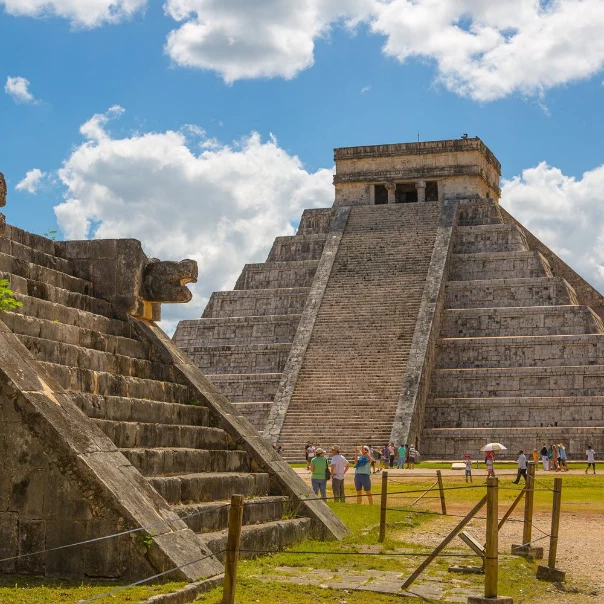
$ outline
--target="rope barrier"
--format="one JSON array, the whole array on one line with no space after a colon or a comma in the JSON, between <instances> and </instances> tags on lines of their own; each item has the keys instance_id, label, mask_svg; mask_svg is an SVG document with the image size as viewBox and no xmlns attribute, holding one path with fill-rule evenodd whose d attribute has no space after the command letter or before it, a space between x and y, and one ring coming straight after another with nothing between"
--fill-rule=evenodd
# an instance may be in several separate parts
<instances>
[{"instance_id":1,"label":"rope barrier","mask_svg":"<svg viewBox=\"0 0 604 604\"><path fill-rule=\"evenodd\" d=\"M400 556L424 556L429 555L429 553L423 552L332 552L310 551L294 551L288 550L284 552L280 550L260 550L240 549L239 553L251 553L274 554L284 553L288 554L311 555L319 556L322 555L345 555L368 556L379 556L383 557ZM440 557L461 557L465 558L470 557L481 557L476 554L460 554L451 552L441 554Z\"/></svg>"},{"instance_id":2,"label":"rope barrier","mask_svg":"<svg viewBox=\"0 0 604 604\"><path fill-rule=\"evenodd\" d=\"M210 554L200 558L165 571L120 587L105 593L94 596L85 600L81 600L76 604L87 604L105 597L112 596L125 590L162 577L181 569L209 558L217 555L226 551L223 549L218 552ZM210 579L220 576L222 573L207 578Z\"/></svg>"}]
</instances>

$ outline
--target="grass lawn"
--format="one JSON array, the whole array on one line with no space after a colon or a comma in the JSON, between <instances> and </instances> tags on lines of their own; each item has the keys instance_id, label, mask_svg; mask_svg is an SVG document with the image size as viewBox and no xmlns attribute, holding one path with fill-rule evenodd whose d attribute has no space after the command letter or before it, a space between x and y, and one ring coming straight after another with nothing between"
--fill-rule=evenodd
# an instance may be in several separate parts
<instances>
[{"instance_id":1,"label":"grass lawn","mask_svg":"<svg viewBox=\"0 0 604 604\"><path fill-rule=\"evenodd\" d=\"M312 583L318 573L345 578L356 573L400 573L403 578L409 575L425 557L406 556L399 553L430 552L434 546L455 525L456 519L445 520L438 514L405 512L389 512L387 538L383 544L378 544L380 480L374 480L374 505L328 504L347 526L350 532L342 542L324 542L307 540L286 551L256 559L240 561L238 575L237 604L277 603L281 604L332 603L339 604L392 604L402 602L399 595L332 588ZM64 581L20 575L16 576L0 576L0 603L8 604L74 603L115 589L119 584L106 581ZM536 562L528 562L521 558L502 555L500 559L499 594L513 596L515 602L545 602L557 599L549 584L535 581ZM604 475L588 476L563 474L563 511L604 513ZM476 558L438 558L417 581L419 588L423 582L447 586L447 596L482 592L484 577L479 575L459 575L446 572L450 563L478 564ZM483 477L475 477L474 489L466 489L463 476L446 476L445 484L447 508L451 514L465 514L485 493ZM184 584L172 583L162 585L140 586L97 601L119 604L139 602L156 594L173 591ZM548 511L551 506L551 490L554 474L540 472L537 476L535 511ZM435 483L431 477L404 477L401 481L389 485L389 491L420 491ZM510 475L500 479L500 516L521 488L512 484ZM421 493L391 495L388 507L400 507L408 504ZM440 501L436 498L422 500L414 509L421 511L440 510ZM220 604L223 590L215 589L197 600L206 604ZM456 538L447 551L466 554L470 551ZM587 588L578 581L577 585L582 592L572 601L583 602ZM355 501L352 486L347 486L347 494ZM516 515L521 516L522 503Z\"/></svg>"}]
</instances>

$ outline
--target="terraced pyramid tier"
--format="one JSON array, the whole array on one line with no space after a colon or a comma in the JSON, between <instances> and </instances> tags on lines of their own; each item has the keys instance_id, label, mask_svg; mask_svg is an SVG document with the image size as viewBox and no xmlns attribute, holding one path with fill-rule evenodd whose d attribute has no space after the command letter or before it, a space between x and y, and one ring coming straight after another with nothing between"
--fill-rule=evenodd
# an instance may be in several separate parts
<instances>
[{"instance_id":1,"label":"terraced pyramid tier","mask_svg":"<svg viewBox=\"0 0 604 604\"><path fill-rule=\"evenodd\" d=\"M169 567L185 565L179 577L191 580L222 573L220 550L224 549L227 505L233 493L244 494L254 506L246 509L245 543L258 545L270 537L271 547L284 546L310 533L336 538L345 529L322 502L302 500L299 515L283 514L289 501L314 497L307 487L257 435L256 431L152 322L129 316L113 302L98 296L94 273L84 279L83 272L95 273L82 259L82 249L98 250L102 242L82 242L72 245L52 241L8 226L0 240L0 278L6 278L22 307L0 314L0 410L3 416L1 495L5 505L0 520L4 537L0 550L2 558L153 524L152 541L143 547L138 535L88 546L4 563L3 570L82 576L144 577ZM272 369L272 356L293 332L288 320L259 322L259 359ZM233 337L216 352L217 364L237 356L237 337ZM233 320L231 334L250 326L244 321Z\"/></svg>"}]
</instances>

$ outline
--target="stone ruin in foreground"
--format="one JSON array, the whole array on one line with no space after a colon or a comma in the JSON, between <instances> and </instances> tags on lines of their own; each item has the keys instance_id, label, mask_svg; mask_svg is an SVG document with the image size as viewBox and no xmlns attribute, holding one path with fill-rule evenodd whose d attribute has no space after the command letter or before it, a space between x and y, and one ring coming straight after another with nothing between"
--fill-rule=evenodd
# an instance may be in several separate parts
<instances>
[{"instance_id":1,"label":"stone ruin in foreground","mask_svg":"<svg viewBox=\"0 0 604 604\"><path fill-rule=\"evenodd\" d=\"M601 451L604 447L604 301L601 295L498 204L500 163L479 138L336 149L335 202L332 208L305 210L295 236L277 237L265 263L245 265L233 291L214 292L200 320L181 321L173 340L268 440L283 445L287 458L302 459L304 443L309 439L321 445L341 444L349 454L357 443L415 442L424 457L461 458L467 451L475 455L489 441L503 442L513 455L520 448L531 451L545 443L564 443L572 458L583 458L588 443Z\"/></svg>"},{"instance_id":2,"label":"stone ruin in foreground","mask_svg":"<svg viewBox=\"0 0 604 604\"><path fill-rule=\"evenodd\" d=\"M58 242L9 226L0 213L0 279L7 279L22 307L0 314L0 549L0 571L75 577L139 579L182 566L166 578L194 581L222 574L229 500L233 493L246 495L242 548L273 551L308 536L337 539L345 533L345 527L271 448L244 417L157 327L162 302L186 302L192 297L185 284L196 279L198 266L192 261L162 262L147 258L137 240L109 240ZM58 547L140 528L153 527L114 538L54 551ZM0 173L0 206L4 206L6 189Z\"/></svg>"}]
</instances>

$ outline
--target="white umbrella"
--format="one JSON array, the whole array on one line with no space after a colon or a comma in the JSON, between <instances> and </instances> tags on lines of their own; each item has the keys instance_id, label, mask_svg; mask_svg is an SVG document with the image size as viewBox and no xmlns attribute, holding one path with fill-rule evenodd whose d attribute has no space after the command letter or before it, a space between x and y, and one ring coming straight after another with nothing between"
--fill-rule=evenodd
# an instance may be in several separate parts
<instances>
[{"instance_id":1,"label":"white umbrella","mask_svg":"<svg viewBox=\"0 0 604 604\"><path fill-rule=\"evenodd\" d=\"M507 450L507 447L506 447L500 443L488 443L488 444L481 448L480 450L481 452L492 451L496 451Z\"/></svg>"}]
</instances>

